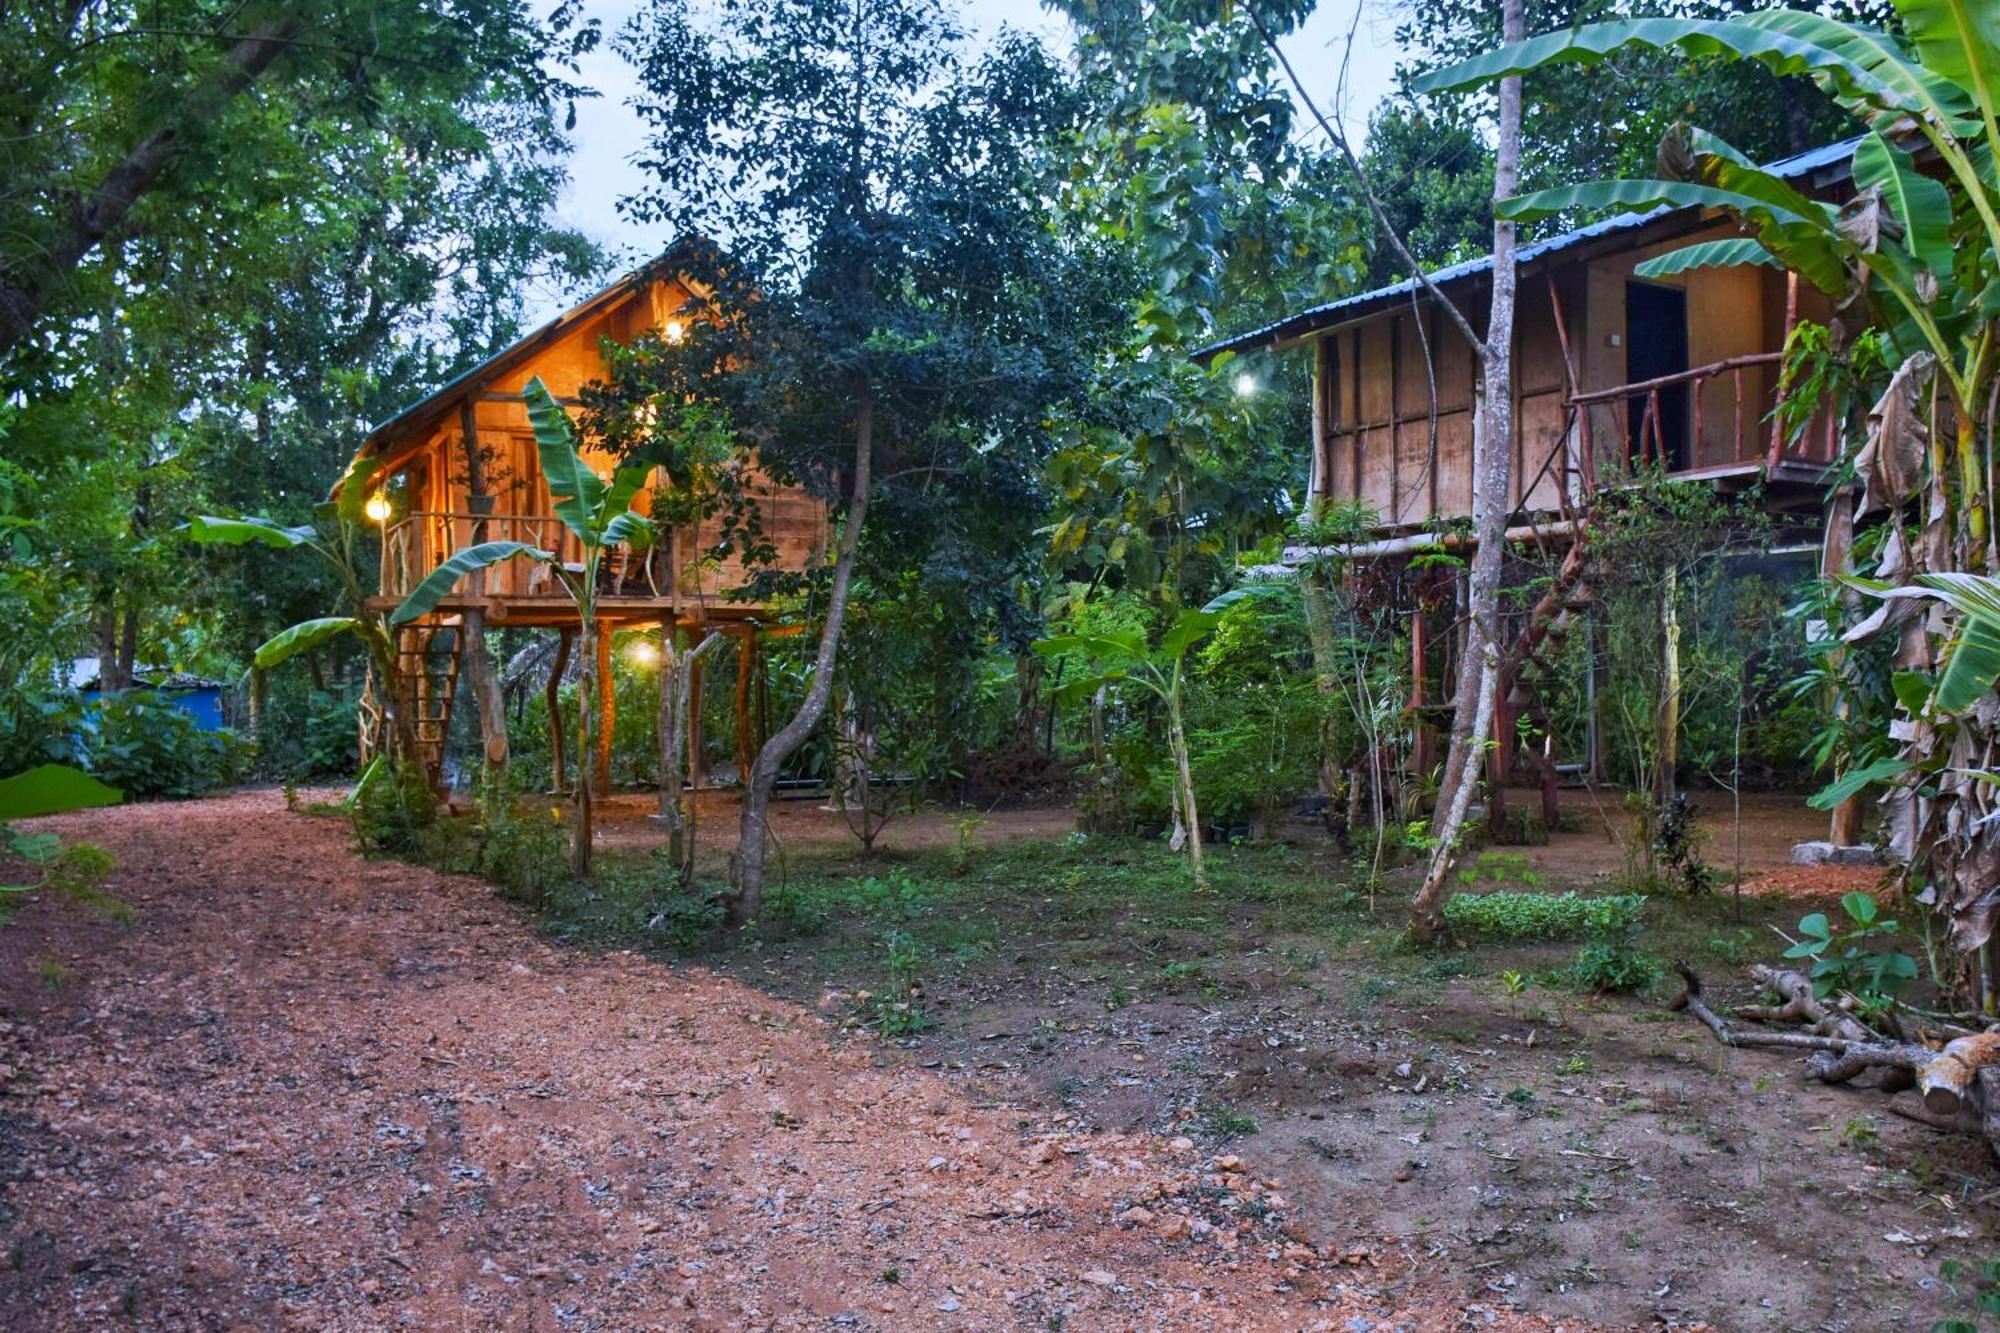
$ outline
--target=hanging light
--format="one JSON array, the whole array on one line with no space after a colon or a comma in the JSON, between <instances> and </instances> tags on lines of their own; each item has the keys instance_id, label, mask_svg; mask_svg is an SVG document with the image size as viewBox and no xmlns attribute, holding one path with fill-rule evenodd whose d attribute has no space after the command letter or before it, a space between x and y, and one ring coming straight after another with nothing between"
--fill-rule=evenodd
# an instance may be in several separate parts
<instances>
[{"instance_id":1,"label":"hanging light","mask_svg":"<svg viewBox=\"0 0 2000 1333\"><path fill-rule=\"evenodd\" d=\"M686 336L686 326L683 321L676 319L669 319L664 326L665 339L671 344L680 344Z\"/></svg>"},{"instance_id":2,"label":"hanging light","mask_svg":"<svg viewBox=\"0 0 2000 1333\"><path fill-rule=\"evenodd\" d=\"M1240 373L1235 379L1233 387L1236 394L1239 398L1248 398L1254 396L1257 392L1259 387L1256 378L1248 372Z\"/></svg>"},{"instance_id":3,"label":"hanging light","mask_svg":"<svg viewBox=\"0 0 2000 1333\"><path fill-rule=\"evenodd\" d=\"M363 507L363 512L368 519L378 525L386 524L392 513L392 506L387 496L378 490L369 496Z\"/></svg>"},{"instance_id":4,"label":"hanging light","mask_svg":"<svg viewBox=\"0 0 2000 1333\"><path fill-rule=\"evenodd\" d=\"M657 665L660 659L660 651L658 645L651 640L642 638L635 641L628 647L626 653L628 661L637 667L649 669Z\"/></svg>"}]
</instances>

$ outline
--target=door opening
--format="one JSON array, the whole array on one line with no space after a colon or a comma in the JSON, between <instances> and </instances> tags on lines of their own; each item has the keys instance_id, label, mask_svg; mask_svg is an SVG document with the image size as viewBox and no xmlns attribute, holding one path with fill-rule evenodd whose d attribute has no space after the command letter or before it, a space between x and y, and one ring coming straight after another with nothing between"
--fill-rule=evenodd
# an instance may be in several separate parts
<instances>
[{"instance_id":1,"label":"door opening","mask_svg":"<svg viewBox=\"0 0 2000 1333\"><path fill-rule=\"evenodd\" d=\"M1626 285L1627 383L1637 384L1689 370L1689 342L1686 293L1682 288L1629 280ZM1654 419L1649 426L1649 395L1637 394L1628 399L1628 452L1633 460L1661 461L1669 472L1689 469L1692 451L1689 435L1690 386L1683 383L1658 389Z\"/></svg>"}]
</instances>

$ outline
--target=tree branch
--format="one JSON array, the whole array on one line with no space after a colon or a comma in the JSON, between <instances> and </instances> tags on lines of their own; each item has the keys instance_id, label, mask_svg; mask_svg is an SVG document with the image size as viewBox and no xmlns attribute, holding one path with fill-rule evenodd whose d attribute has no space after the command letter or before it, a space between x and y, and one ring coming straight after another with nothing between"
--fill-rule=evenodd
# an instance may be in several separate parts
<instances>
[{"instance_id":1,"label":"tree branch","mask_svg":"<svg viewBox=\"0 0 2000 1333\"><path fill-rule=\"evenodd\" d=\"M1380 232L1423 290L1444 309L1476 356L1483 362L1487 354L1486 343L1474 329L1466 315L1440 290L1408 248L1400 234L1388 218L1369 182L1367 175L1343 131L1335 127L1321 111L1273 36L1252 8L1246 6L1245 10L1267 48L1278 61L1307 109L1339 150ZM1351 49L1354 31L1351 27L1347 43Z\"/></svg>"}]
</instances>

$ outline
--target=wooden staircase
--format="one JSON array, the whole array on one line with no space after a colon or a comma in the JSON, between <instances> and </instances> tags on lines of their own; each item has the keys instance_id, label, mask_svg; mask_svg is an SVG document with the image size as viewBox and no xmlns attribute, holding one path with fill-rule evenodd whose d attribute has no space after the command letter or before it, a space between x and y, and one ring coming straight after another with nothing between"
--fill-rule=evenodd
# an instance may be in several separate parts
<instances>
[{"instance_id":1,"label":"wooden staircase","mask_svg":"<svg viewBox=\"0 0 2000 1333\"><path fill-rule=\"evenodd\" d=\"M464 637L458 615L429 617L396 630L397 669L403 698L407 699L419 757L433 788L441 784L443 762L464 650Z\"/></svg>"}]
</instances>

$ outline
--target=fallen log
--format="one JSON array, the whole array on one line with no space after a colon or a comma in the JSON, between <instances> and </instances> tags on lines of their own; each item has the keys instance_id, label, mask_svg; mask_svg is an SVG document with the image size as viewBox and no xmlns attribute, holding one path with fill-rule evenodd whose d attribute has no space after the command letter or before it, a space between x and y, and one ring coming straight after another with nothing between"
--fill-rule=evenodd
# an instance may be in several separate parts
<instances>
[{"instance_id":1,"label":"fallen log","mask_svg":"<svg viewBox=\"0 0 2000 1333\"><path fill-rule=\"evenodd\" d=\"M1938 1116L1956 1115L1965 1108L1968 1098L1987 1065L2000 1064L2000 1033L1990 1031L1958 1038L1948 1043L1917 1071L1917 1083L1927 1109Z\"/></svg>"},{"instance_id":2,"label":"fallen log","mask_svg":"<svg viewBox=\"0 0 2000 1333\"><path fill-rule=\"evenodd\" d=\"M1694 1014L1725 1046L1786 1048L1812 1051L1805 1070L1807 1078L1829 1085L1847 1084L1870 1070L1882 1070L1879 1089L1893 1093L1916 1087L1921 1093L1923 1112L1892 1107L1895 1112L1937 1127L1983 1132L1996 1156L2000 1156L2000 1029L1957 1036L1939 1048L1887 1038L1863 1025L1855 1016L1816 997L1809 980L1798 972L1759 965L1749 971L1753 978L1776 993L1783 1003L1775 1006L1742 1006L1737 1015L1758 1020L1794 1020L1812 1028L1800 1033L1734 1029L1704 1001L1701 978L1683 961L1673 965L1686 987L1669 1008Z\"/></svg>"}]
</instances>

